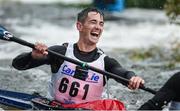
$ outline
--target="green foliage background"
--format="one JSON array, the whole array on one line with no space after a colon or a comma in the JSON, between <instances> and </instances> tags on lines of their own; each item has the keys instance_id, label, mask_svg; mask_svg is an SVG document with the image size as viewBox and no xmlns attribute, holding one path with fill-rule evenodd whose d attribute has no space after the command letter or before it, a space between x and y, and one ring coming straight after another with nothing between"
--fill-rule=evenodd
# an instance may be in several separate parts
<instances>
[{"instance_id":1,"label":"green foliage background","mask_svg":"<svg viewBox=\"0 0 180 111\"><path fill-rule=\"evenodd\" d=\"M167 1L164 8L165 8L166 12L166 13L170 18L174 20L175 19L180 15L180 0L167 0Z\"/></svg>"},{"instance_id":2,"label":"green foliage background","mask_svg":"<svg viewBox=\"0 0 180 111\"><path fill-rule=\"evenodd\" d=\"M160 9L165 10L165 11L167 15L170 19L172 21L176 20L178 17L179 15L180 17L180 0L125 0L125 7L128 8L136 8L134 7L139 8L154 9ZM180 24L179 22L178 24Z\"/></svg>"}]
</instances>

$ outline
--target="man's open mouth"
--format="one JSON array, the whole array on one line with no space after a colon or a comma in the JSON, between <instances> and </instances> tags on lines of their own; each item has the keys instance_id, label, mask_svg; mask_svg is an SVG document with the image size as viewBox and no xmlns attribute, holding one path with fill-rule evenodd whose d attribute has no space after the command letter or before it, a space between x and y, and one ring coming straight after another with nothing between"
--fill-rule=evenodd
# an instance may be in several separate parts
<instances>
[{"instance_id":1,"label":"man's open mouth","mask_svg":"<svg viewBox=\"0 0 180 111\"><path fill-rule=\"evenodd\" d=\"M98 37L100 35L97 33L92 32L91 35L94 36Z\"/></svg>"}]
</instances>

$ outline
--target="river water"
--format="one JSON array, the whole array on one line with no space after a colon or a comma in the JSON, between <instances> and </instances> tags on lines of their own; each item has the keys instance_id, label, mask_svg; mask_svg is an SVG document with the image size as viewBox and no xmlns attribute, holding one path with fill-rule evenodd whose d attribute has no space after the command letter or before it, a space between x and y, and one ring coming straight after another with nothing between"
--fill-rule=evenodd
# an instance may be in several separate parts
<instances>
[{"instance_id":1,"label":"river water","mask_svg":"<svg viewBox=\"0 0 180 111\"><path fill-rule=\"evenodd\" d=\"M107 55L111 56L117 59L123 67L133 71L138 75L144 78L146 82L146 86L156 90L160 88L171 75L179 71L179 67L178 63L175 68L165 68L165 64L169 61L166 59L169 55L170 44L175 40L179 40L180 30L180 26L173 24L169 24L168 19L163 11L156 10L134 9L127 9L120 13L114 13L113 19L109 17L105 24L105 29L101 39L98 46L104 50ZM28 41L34 43L38 41L46 43L49 46L59 44L66 42L76 42L78 39L78 33L75 27L75 21L76 15L81 9L79 8L65 7L55 4L27 4L11 2L6 2L0 5L0 24L4 26L12 32L16 36ZM26 52L31 51L31 49L12 42L0 41L0 88L11 90L24 92L29 93L37 92L42 95L46 95L48 81L51 75L49 66L45 65L32 69L23 71L19 71L15 69L11 66L12 59L22 52ZM115 98L120 100L124 102L127 110L136 109L146 101L152 97L153 95L147 92L140 90L132 91L113 80L109 80L109 86L110 94L111 98ZM142 60L138 60L134 61L130 56L135 49L145 50L154 45L158 46L163 55L159 54L150 58ZM104 96L107 97L106 93Z\"/></svg>"}]
</instances>

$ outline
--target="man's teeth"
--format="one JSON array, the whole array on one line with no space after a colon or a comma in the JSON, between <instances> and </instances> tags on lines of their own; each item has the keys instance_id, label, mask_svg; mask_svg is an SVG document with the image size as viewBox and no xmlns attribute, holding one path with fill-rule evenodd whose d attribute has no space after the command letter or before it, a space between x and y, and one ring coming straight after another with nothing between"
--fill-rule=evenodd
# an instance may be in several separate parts
<instances>
[{"instance_id":1,"label":"man's teeth","mask_svg":"<svg viewBox=\"0 0 180 111\"><path fill-rule=\"evenodd\" d=\"M90 33L94 36L98 36L98 34L94 33Z\"/></svg>"}]
</instances>

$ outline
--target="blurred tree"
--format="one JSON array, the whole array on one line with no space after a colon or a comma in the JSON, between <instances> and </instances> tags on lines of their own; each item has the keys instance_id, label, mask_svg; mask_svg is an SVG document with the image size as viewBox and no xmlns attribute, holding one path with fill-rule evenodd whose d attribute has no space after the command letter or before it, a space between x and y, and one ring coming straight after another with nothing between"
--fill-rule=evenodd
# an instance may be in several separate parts
<instances>
[{"instance_id":1,"label":"blurred tree","mask_svg":"<svg viewBox=\"0 0 180 111\"><path fill-rule=\"evenodd\" d=\"M180 0L167 0L166 4L165 5L166 14L167 14L170 19L174 21L175 19L176 21L176 19L180 14Z\"/></svg>"}]
</instances>

